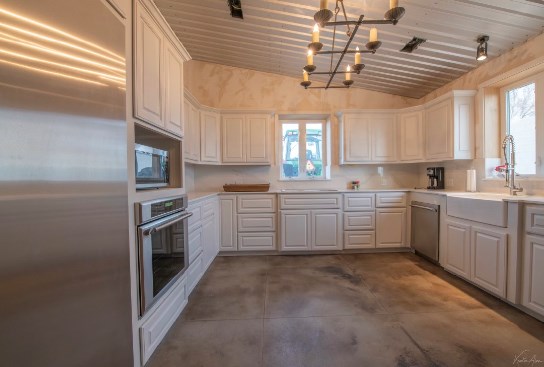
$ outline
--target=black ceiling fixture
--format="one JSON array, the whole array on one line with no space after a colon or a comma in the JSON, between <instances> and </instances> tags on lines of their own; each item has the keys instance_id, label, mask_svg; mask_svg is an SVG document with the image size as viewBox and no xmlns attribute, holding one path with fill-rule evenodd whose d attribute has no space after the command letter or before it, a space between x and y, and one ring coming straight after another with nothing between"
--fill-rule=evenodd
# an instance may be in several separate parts
<instances>
[{"instance_id":1,"label":"black ceiling fixture","mask_svg":"<svg viewBox=\"0 0 544 367\"><path fill-rule=\"evenodd\" d=\"M242 9L241 0L227 0L227 3L230 9L231 17L236 18L243 19L243 13Z\"/></svg>"},{"instance_id":2,"label":"black ceiling fixture","mask_svg":"<svg viewBox=\"0 0 544 367\"><path fill-rule=\"evenodd\" d=\"M487 59L488 44L487 43L489 40L489 36L485 35L483 35L478 37L477 41L479 44L477 48L477 58L476 56L477 61L482 61L486 59Z\"/></svg>"},{"instance_id":3,"label":"black ceiling fixture","mask_svg":"<svg viewBox=\"0 0 544 367\"><path fill-rule=\"evenodd\" d=\"M419 47L422 43L426 42L426 39L418 38L419 37L414 37L399 51L402 52L411 53Z\"/></svg>"}]
</instances>

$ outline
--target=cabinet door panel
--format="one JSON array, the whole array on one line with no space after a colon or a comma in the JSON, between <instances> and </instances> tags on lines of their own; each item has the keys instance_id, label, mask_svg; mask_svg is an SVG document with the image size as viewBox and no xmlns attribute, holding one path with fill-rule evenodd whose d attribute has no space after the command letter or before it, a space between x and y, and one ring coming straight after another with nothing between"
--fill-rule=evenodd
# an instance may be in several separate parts
<instances>
[{"instance_id":1,"label":"cabinet door panel","mask_svg":"<svg viewBox=\"0 0 544 367\"><path fill-rule=\"evenodd\" d=\"M400 114L399 118L400 130L400 160L405 161L418 161L424 159L424 141L423 118L423 114L420 110L416 112L412 112Z\"/></svg>"},{"instance_id":2,"label":"cabinet door panel","mask_svg":"<svg viewBox=\"0 0 544 367\"><path fill-rule=\"evenodd\" d=\"M191 106L191 121L190 119L191 127L191 134L190 139L192 140L191 147L190 155L191 159L196 162L200 162L200 147L201 143L200 130L200 113L199 109L192 105Z\"/></svg>"},{"instance_id":3,"label":"cabinet door panel","mask_svg":"<svg viewBox=\"0 0 544 367\"><path fill-rule=\"evenodd\" d=\"M344 230L374 230L375 226L375 212L345 212L344 215Z\"/></svg>"},{"instance_id":4,"label":"cabinet door panel","mask_svg":"<svg viewBox=\"0 0 544 367\"><path fill-rule=\"evenodd\" d=\"M353 115L346 115L343 122L344 128L343 138L344 140L344 161L347 163L367 162L372 160L371 151L371 123L369 119L361 116Z\"/></svg>"},{"instance_id":5,"label":"cabinet door panel","mask_svg":"<svg viewBox=\"0 0 544 367\"><path fill-rule=\"evenodd\" d=\"M201 114L201 148L200 160L204 162L211 162L218 163L220 160L220 121L219 114L213 112L203 111Z\"/></svg>"},{"instance_id":6,"label":"cabinet door panel","mask_svg":"<svg viewBox=\"0 0 544 367\"><path fill-rule=\"evenodd\" d=\"M203 266L204 270L207 269L216 256L217 252L218 244L216 243L217 239L216 233L217 229L216 224L215 215L214 215L204 220L202 227Z\"/></svg>"},{"instance_id":7,"label":"cabinet door panel","mask_svg":"<svg viewBox=\"0 0 544 367\"><path fill-rule=\"evenodd\" d=\"M342 232L343 234L341 211L321 210L315 210L311 212L312 224L312 250L342 250Z\"/></svg>"},{"instance_id":8,"label":"cabinet door panel","mask_svg":"<svg viewBox=\"0 0 544 367\"><path fill-rule=\"evenodd\" d=\"M364 249L375 248L375 231L345 231L344 234L344 249Z\"/></svg>"},{"instance_id":9,"label":"cabinet door panel","mask_svg":"<svg viewBox=\"0 0 544 367\"><path fill-rule=\"evenodd\" d=\"M238 234L238 243L240 251L272 251L276 249L276 235L273 231L269 233L242 233Z\"/></svg>"},{"instance_id":10,"label":"cabinet door panel","mask_svg":"<svg viewBox=\"0 0 544 367\"><path fill-rule=\"evenodd\" d=\"M192 139L191 138L191 127L190 122L191 116L191 105L186 99L184 102L184 107L183 111L184 119L183 123L184 131L183 149L185 157L185 159L190 159Z\"/></svg>"},{"instance_id":11,"label":"cabinet door panel","mask_svg":"<svg viewBox=\"0 0 544 367\"><path fill-rule=\"evenodd\" d=\"M493 230L480 227L472 227L471 234L472 234L471 243L471 280L475 283L487 290L499 296L506 297L506 248L507 236L505 232L499 229Z\"/></svg>"},{"instance_id":12,"label":"cabinet door panel","mask_svg":"<svg viewBox=\"0 0 544 367\"><path fill-rule=\"evenodd\" d=\"M183 62L176 50L175 47L168 42L165 42L165 99L166 103L165 124L166 129L178 135L183 135L183 120L184 116L183 111L184 104L183 103Z\"/></svg>"},{"instance_id":13,"label":"cabinet door panel","mask_svg":"<svg viewBox=\"0 0 544 367\"><path fill-rule=\"evenodd\" d=\"M137 10L136 50L135 65L135 116L158 126L164 127L163 110L163 92L161 88L163 75L162 76L163 54L163 37L160 29L151 16L145 9L138 5Z\"/></svg>"},{"instance_id":14,"label":"cabinet door panel","mask_svg":"<svg viewBox=\"0 0 544 367\"><path fill-rule=\"evenodd\" d=\"M238 195L237 203L238 207L238 213L276 213L276 194L254 194L246 195L240 194L242 195Z\"/></svg>"},{"instance_id":15,"label":"cabinet door panel","mask_svg":"<svg viewBox=\"0 0 544 367\"><path fill-rule=\"evenodd\" d=\"M525 240L524 257L524 262L523 267L524 271L523 278L523 305L536 312L544 316L544 237L528 235Z\"/></svg>"},{"instance_id":16,"label":"cabinet door panel","mask_svg":"<svg viewBox=\"0 0 544 367\"><path fill-rule=\"evenodd\" d=\"M202 253L202 227L198 227L194 230L189 232L188 239L188 256L189 264L195 261L198 256Z\"/></svg>"},{"instance_id":17,"label":"cabinet door panel","mask_svg":"<svg viewBox=\"0 0 544 367\"><path fill-rule=\"evenodd\" d=\"M246 115L245 129L246 133L245 139L246 153L246 162L251 163L269 163L270 161L269 151L270 141L270 134L269 117L266 115Z\"/></svg>"},{"instance_id":18,"label":"cabinet door panel","mask_svg":"<svg viewBox=\"0 0 544 367\"><path fill-rule=\"evenodd\" d=\"M263 213L261 214L238 214L238 232L260 232L275 231L276 227L276 213Z\"/></svg>"},{"instance_id":19,"label":"cabinet door panel","mask_svg":"<svg viewBox=\"0 0 544 367\"><path fill-rule=\"evenodd\" d=\"M544 236L544 206L540 205L527 205L525 212L525 228L527 232L539 235Z\"/></svg>"},{"instance_id":20,"label":"cabinet door panel","mask_svg":"<svg viewBox=\"0 0 544 367\"><path fill-rule=\"evenodd\" d=\"M298 210L292 210L290 211L281 211L281 251L306 251L311 249L311 218L310 211L306 210L296 211Z\"/></svg>"},{"instance_id":21,"label":"cabinet door panel","mask_svg":"<svg viewBox=\"0 0 544 367\"><path fill-rule=\"evenodd\" d=\"M406 232L406 209L402 208L396 209L376 209L376 247L381 248L402 247L406 246L405 234Z\"/></svg>"},{"instance_id":22,"label":"cabinet door panel","mask_svg":"<svg viewBox=\"0 0 544 367\"><path fill-rule=\"evenodd\" d=\"M397 140L396 129L396 119L394 115L389 116L374 116L371 118L372 142L372 161L377 162L389 162L397 160L396 153L396 144Z\"/></svg>"},{"instance_id":23,"label":"cabinet door panel","mask_svg":"<svg viewBox=\"0 0 544 367\"><path fill-rule=\"evenodd\" d=\"M244 134L244 115L230 115L223 117L222 126L222 161L226 163L245 163Z\"/></svg>"},{"instance_id":24,"label":"cabinet door panel","mask_svg":"<svg viewBox=\"0 0 544 367\"><path fill-rule=\"evenodd\" d=\"M467 279L470 279L470 226L460 223L452 221L448 221L446 224L446 244L445 265L446 269L454 273Z\"/></svg>"},{"instance_id":25,"label":"cabinet door panel","mask_svg":"<svg viewBox=\"0 0 544 367\"><path fill-rule=\"evenodd\" d=\"M350 193L348 194L344 194L344 211L374 211L375 207L375 194L366 194Z\"/></svg>"},{"instance_id":26,"label":"cabinet door panel","mask_svg":"<svg viewBox=\"0 0 544 367\"><path fill-rule=\"evenodd\" d=\"M237 251L237 234L236 211L236 196L230 197L220 197L220 222L219 226L220 232L220 251Z\"/></svg>"},{"instance_id":27,"label":"cabinet door panel","mask_svg":"<svg viewBox=\"0 0 544 367\"><path fill-rule=\"evenodd\" d=\"M426 155L428 159L453 158L453 141L451 101L447 100L431 107L426 111L425 120L425 127Z\"/></svg>"}]
</instances>

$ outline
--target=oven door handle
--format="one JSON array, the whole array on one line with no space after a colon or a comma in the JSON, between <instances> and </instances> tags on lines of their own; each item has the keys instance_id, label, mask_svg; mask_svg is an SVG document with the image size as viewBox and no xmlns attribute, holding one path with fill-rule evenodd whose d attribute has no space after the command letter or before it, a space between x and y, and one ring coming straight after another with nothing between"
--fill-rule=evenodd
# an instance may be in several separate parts
<instances>
[{"instance_id":1,"label":"oven door handle","mask_svg":"<svg viewBox=\"0 0 544 367\"><path fill-rule=\"evenodd\" d=\"M191 212L188 213L183 215L179 217L161 225L154 227L151 228L144 231L143 232L144 235L147 236L154 234L154 233L183 220L184 220L192 216L194 214Z\"/></svg>"}]
</instances>

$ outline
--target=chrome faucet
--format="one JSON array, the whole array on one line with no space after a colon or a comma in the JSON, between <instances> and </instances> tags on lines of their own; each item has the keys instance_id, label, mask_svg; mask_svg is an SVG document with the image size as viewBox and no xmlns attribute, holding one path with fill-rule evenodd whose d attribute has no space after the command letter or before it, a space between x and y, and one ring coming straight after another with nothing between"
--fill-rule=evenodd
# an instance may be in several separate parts
<instances>
[{"instance_id":1,"label":"chrome faucet","mask_svg":"<svg viewBox=\"0 0 544 367\"><path fill-rule=\"evenodd\" d=\"M523 187L516 187L515 182L515 146L514 137L511 135L507 135L504 139L502 145L503 150L505 158L505 164L506 168L505 173L506 179L506 183L505 187L508 187L510 191L510 195L517 195L517 193L523 191Z\"/></svg>"}]
</instances>

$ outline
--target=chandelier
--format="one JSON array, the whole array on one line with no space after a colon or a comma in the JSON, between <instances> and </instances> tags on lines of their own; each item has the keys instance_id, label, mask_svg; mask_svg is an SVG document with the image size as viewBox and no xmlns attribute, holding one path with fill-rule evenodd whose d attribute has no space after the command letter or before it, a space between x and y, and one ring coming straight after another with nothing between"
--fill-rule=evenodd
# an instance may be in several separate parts
<instances>
[{"instance_id":1,"label":"chandelier","mask_svg":"<svg viewBox=\"0 0 544 367\"><path fill-rule=\"evenodd\" d=\"M351 78L352 71L359 75L365 66L361 60L361 53L375 54L382 43L378 39L378 30L374 27L370 28L369 39L365 46L366 50L360 50L358 46L354 50L349 48L358 30L361 25L374 25L389 24L396 25L405 13L405 9L398 6L398 0L390 0L390 8L384 15L384 20L364 20L364 15L360 15L358 19L351 21L347 19L347 15L345 10L343 0L336 0L334 13L328 9L328 0L320 0L320 10L314 14L315 25L312 34L312 42L308 44L307 62L303 69L303 80L300 84L306 89L311 88L323 89L336 88L349 88L354 82ZM332 50L322 50L323 45L319 40L319 29L326 27L333 27ZM330 66L328 71L317 71L313 61L315 55L330 55ZM343 49L335 50L336 36L337 27L346 26L348 39ZM311 87L310 75L328 75L329 79L326 86L315 87ZM354 54L354 64L346 66L346 71L338 70L346 54ZM344 74L345 77L342 86L330 85L337 74ZM338 15L341 10L345 20L338 20ZM335 55L340 55L334 68L333 67ZM330 20L334 17L334 22Z\"/></svg>"}]
</instances>

